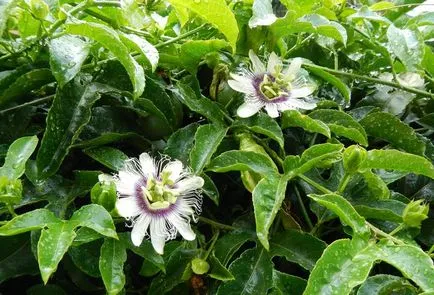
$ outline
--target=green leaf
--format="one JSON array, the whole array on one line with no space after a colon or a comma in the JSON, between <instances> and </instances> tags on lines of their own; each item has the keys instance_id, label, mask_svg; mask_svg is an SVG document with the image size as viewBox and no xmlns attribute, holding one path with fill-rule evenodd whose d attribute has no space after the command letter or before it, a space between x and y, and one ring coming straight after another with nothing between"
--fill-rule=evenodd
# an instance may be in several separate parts
<instances>
[{"instance_id":1,"label":"green leaf","mask_svg":"<svg viewBox=\"0 0 434 295\"><path fill-rule=\"evenodd\" d=\"M227 268L223 266L221 262L214 256L216 255L211 254L208 259L208 261L210 265L210 271L209 269L208 275L212 278L222 281L226 281L233 280L235 279L233 275L231 274Z\"/></svg>"},{"instance_id":2,"label":"green leaf","mask_svg":"<svg viewBox=\"0 0 434 295\"><path fill-rule=\"evenodd\" d=\"M115 148L109 147L103 146L105 147L100 147L88 149L84 150L85 154L89 156L93 159L107 167L115 171L118 171L122 169L125 163L128 158L123 152Z\"/></svg>"},{"instance_id":3,"label":"green leaf","mask_svg":"<svg viewBox=\"0 0 434 295\"><path fill-rule=\"evenodd\" d=\"M99 239L103 237L100 234L93 230L89 228L85 227L80 227L76 232L77 235L74 241L72 246L77 247L83 244L89 243Z\"/></svg>"},{"instance_id":4,"label":"green leaf","mask_svg":"<svg viewBox=\"0 0 434 295\"><path fill-rule=\"evenodd\" d=\"M306 67L308 71L319 77L332 85L338 89L339 91L343 96L347 105L349 105L351 100L351 90L342 80L331 74L321 69L313 67L309 67L309 64L305 64Z\"/></svg>"},{"instance_id":5,"label":"green leaf","mask_svg":"<svg viewBox=\"0 0 434 295\"><path fill-rule=\"evenodd\" d=\"M50 59L50 66L54 76L58 82L60 87L62 87L76 76L80 70L83 63L86 59L89 53L90 45L89 43L78 37L70 35L64 35L57 38L51 39L49 43Z\"/></svg>"},{"instance_id":6,"label":"green leaf","mask_svg":"<svg viewBox=\"0 0 434 295\"><path fill-rule=\"evenodd\" d=\"M265 113L260 112L256 115L248 118L241 118L233 123L232 127L245 126L250 130L256 133L264 135L276 141L282 149L284 146L284 140L282 131L277 122Z\"/></svg>"},{"instance_id":7,"label":"green leaf","mask_svg":"<svg viewBox=\"0 0 434 295\"><path fill-rule=\"evenodd\" d=\"M261 154L255 152L247 151L242 151L235 150L231 151L228 151L221 154L212 160L208 167L208 170L216 172L240 171L244 171L248 170L264 175L272 175L278 172L276 167L274 163L267 157Z\"/></svg>"},{"instance_id":8,"label":"green leaf","mask_svg":"<svg viewBox=\"0 0 434 295\"><path fill-rule=\"evenodd\" d=\"M23 137L16 140L9 146L4 163L2 167L0 167L0 176L5 176L12 180L20 178L23 174L25 170L25 165L27 161L30 157L34 151L38 143L38 138L35 136L31 136L27 137Z\"/></svg>"},{"instance_id":9,"label":"green leaf","mask_svg":"<svg viewBox=\"0 0 434 295\"><path fill-rule=\"evenodd\" d=\"M177 7L187 8L197 14L208 22L217 27L219 30L226 38L229 42L234 52L235 52L238 35L238 27L237 22L234 15L224 0L210 0L206 1L204 0L200 1L194 0L169 0L169 2Z\"/></svg>"},{"instance_id":10,"label":"green leaf","mask_svg":"<svg viewBox=\"0 0 434 295\"><path fill-rule=\"evenodd\" d=\"M363 247L354 242L347 239L335 241L328 246L310 274L306 289L303 294L308 295L330 295L334 294L345 295L349 294L354 287L364 282L368 276L373 264L375 258L365 253Z\"/></svg>"},{"instance_id":11,"label":"green leaf","mask_svg":"<svg viewBox=\"0 0 434 295\"><path fill-rule=\"evenodd\" d=\"M368 156L361 168L378 169L398 170L399 171L424 175L434 179L434 167L430 161L423 157L395 150L368 150Z\"/></svg>"},{"instance_id":12,"label":"green leaf","mask_svg":"<svg viewBox=\"0 0 434 295\"><path fill-rule=\"evenodd\" d=\"M138 35L121 33L119 36L126 46L127 46L131 49L140 53L146 60L150 66L153 73L158 65L159 58L159 54L156 48L150 43L143 38L136 36Z\"/></svg>"},{"instance_id":13,"label":"green leaf","mask_svg":"<svg viewBox=\"0 0 434 295\"><path fill-rule=\"evenodd\" d=\"M257 246L256 248L247 250L241 254L242 255L230 264L229 272L233 274L235 280L224 282L219 288L216 295L229 294L267 294L267 291L270 287L270 283L272 280L272 273L273 267L268 253L264 248Z\"/></svg>"},{"instance_id":14,"label":"green leaf","mask_svg":"<svg viewBox=\"0 0 434 295\"><path fill-rule=\"evenodd\" d=\"M402 149L410 153L421 155L423 155L425 151L425 145L423 141L419 139L416 132L409 126L390 113L380 112L375 112L369 114L359 122L366 131L368 135L377 137L385 140L391 143L394 147Z\"/></svg>"},{"instance_id":15,"label":"green leaf","mask_svg":"<svg viewBox=\"0 0 434 295\"><path fill-rule=\"evenodd\" d=\"M328 37L332 38L340 42L345 46L347 41L347 33L345 28L340 24L336 22L329 20L323 16L316 14L310 14L298 19L296 24L295 24L294 28L290 28L295 32L303 32L316 33Z\"/></svg>"},{"instance_id":16,"label":"green leaf","mask_svg":"<svg viewBox=\"0 0 434 295\"><path fill-rule=\"evenodd\" d=\"M38 169L39 179L45 179L52 175L57 171L68 152L70 147L78 137L84 125L88 123L91 117L91 107L100 97L99 91L104 91L102 84L93 83L87 84L86 81L78 77L57 91L56 95L47 116L47 125L36 159Z\"/></svg>"},{"instance_id":17,"label":"green leaf","mask_svg":"<svg viewBox=\"0 0 434 295\"><path fill-rule=\"evenodd\" d=\"M406 29L400 29L391 24L387 31L388 44L390 49L399 59L404 65L408 71L414 71L418 70L423 59L424 55L424 42L423 38L416 30Z\"/></svg>"},{"instance_id":18,"label":"green leaf","mask_svg":"<svg viewBox=\"0 0 434 295\"><path fill-rule=\"evenodd\" d=\"M180 50L180 59L184 67L191 73L196 74L198 66L200 62L206 55L210 53L219 51L229 46L229 45L226 41L218 39L213 39L211 40L190 40L181 45Z\"/></svg>"},{"instance_id":19,"label":"green leaf","mask_svg":"<svg viewBox=\"0 0 434 295\"><path fill-rule=\"evenodd\" d=\"M301 295L306 287L307 282L305 280L298 277L281 272L274 269L272 274L273 280L273 288L277 289L277 294L282 295L290 294L293 295Z\"/></svg>"},{"instance_id":20,"label":"green leaf","mask_svg":"<svg viewBox=\"0 0 434 295\"><path fill-rule=\"evenodd\" d=\"M298 110L289 110L284 112L283 111L282 120L282 129L285 129L289 127L300 127L309 132L318 133L322 134L329 138L331 137L330 130L326 124L321 121L313 119L306 115L301 114Z\"/></svg>"},{"instance_id":21,"label":"green leaf","mask_svg":"<svg viewBox=\"0 0 434 295\"><path fill-rule=\"evenodd\" d=\"M123 269L124 264L127 258L126 250L123 244L119 241L113 239L107 238L104 242L101 248L99 263L99 268L103 281L105 287L108 294L117 294L121 292L124 287L125 283L125 275Z\"/></svg>"},{"instance_id":22,"label":"green leaf","mask_svg":"<svg viewBox=\"0 0 434 295\"><path fill-rule=\"evenodd\" d=\"M224 111L214 102L209 99L202 96L198 97L192 88L185 84L179 83L177 85L181 96L182 102L191 110L204 116L208 119L213 123L217 125L226 125L223 117Z\"/></svg>"},{"instance_id":23,"label":"green leaf","mask_svg":"<svg viewBox=\"0 0 434 295\"><path fill-rule=\"evenodd\" d=\"M131 80L134 90L134 97L137 98L143 93L145 85L145 78L143 69L134 59L129 53L128 49L121 41L116 31L104 25L96 23L77 21L65 25L65 31L70 34L84 36L96 41L106 48L110 50L119 61L125 68Z\"/></svg>"},{"instance_id":24,"label":"green leaf","mask_svg":"<svg viewBox=\"0 0 434 295\"><path fill-rule=\"evenodd\" d=\"M199 123L193 123L179 129L170 136L168 140L165 148L164 153L171 157L179 160L185 164L189 164L189 155L194 143L194 138L196 131L199 126Z\"/></svg>"},{"instance_id":25,"label":"green leaf","mask_svg":"<svg viewBox=\"0 0 434 295\"><path fill-rule=\"evenodd\" d=\"M204 194L208 196L217 206L219 205L219 201L220 195L218 189L211 178L207 175L204 173L203 172L200 176L204 179L204 184L202 188Z\"/></svg>"},{"instance_id":26,"label":"green leaf","mask_svg":"<svg viewBox=\"0 0 434 295\"><path fill-rule=\"evenodd\" d=\"M50 276L56 271L58 264L72 243L76 235L73 228L69 223L63 221L58 223L52 224L47 228L42 230L38 243L37 249L38 257L38 262L42 279L45 284L46 284Z\"/></svg>"},{"instance_id":27,"label":"green leaf","mask_svg":"<svg viewBox=\"0 0 434 295\"><path fill-rule=\"evenodd\" d=\"M87 227L105 236L117 239L117 235L115 229L112 218L105 208L100 205L94 204L90 204L82 207L79 210L75 211L69 222L74 226L74 228L79 226L83 227Z\"/></svg>"},{"instance_id":28,"label":"green leaf","mask_svg":"<svg viewBox=\"0 0 434 295\"><path fill-rule=\"evenodd\" d=\"M396 200L362 200L353 205L355 209L356 209L358 213L366 218L370 218L374 219L391 221L398 223L402 223L402 214L406 205L406 204Z\"/></svg>"},{"instance_id":29,"label":"green leaf","mask_svg":"<svg viewBox=\"0 0 434 295\"><path fill-rule=\"evenodd\" d=\"M327 245L322 241L309 234L295 230L288 230L274 235L270 243L270 256L284 256L289 261L297 263L307 270L312 270L314 267L316 262L320 257Z\"/></svg>"},{"instance_id":30,"label":"green leaf","mask_svg":"<svg viewBox=\"0 0 434 295\"><path fill-rule=\"evenodd\" d=\"M17 78L14 82L10 83L6 89L0 94L0 106L1 106L19 98L27 98L30 96L26 96L30 91L39 89L41 87L54 81L54 78L51 71L48 69L43 68L41 69L35 69L28 72L24 74Z\"/></svg>"},{"instance_id":31,"label":"green leaf","mask_svg":"<svg viewBox=\"0 0 434 295\"><path fill-rule=\"evenodd\" d=\"M350 139L362 145L367 146L368 145L366 133L362 126L349 115L341 111L333 110L321 109L323 110L316 110L309 114L311 118L319 120L327 124L331 131L337 135L345 137Z\"/></svg>"},{"instance_id":32,"label":"green leaf","mask_svg":"<svg viewBox=\"0 0 434 295\"><path fill-rule=\"evenodd\" d=\"M379 22L387 25L391 24L390 20L385 17L382 16L373 11L373 7L369 8L366 6L362 6L356 13L352 14L348 17L348 19L353 20L362 20L362 21L366 19L372 21ZM380 3L375 3L378 4Z\"/></svg>"},{"instance_id":33,"label":"green leaf","mask_svg":"<svg viewBox=\"0 0 434 295\"><path fill-rule=\"evenodd\" d=\"M190 164L195 174L200 174L207 165L223 139L226 135L227 129L220 126L211 124L201 125L197 130L195 136L195 143L190 153Z\"/></svg>"},{"instance_id":34,"label":"green leaf","mask_svg":"<svg viewBox=\"0 0 434 295\"><path fill-rule=\"evenodd\" d=\"M273 12L272 1L270 0L255 0L253 3L252 10L253 14L248 23L248 24L250 28L254 28L258 26L268 26L275 22L277 19Z\"/></svg>"},{"instance_id":35,"label":"green leaf","mask_svg":"<svg viewBox=\"0 0 434 295\"><path fill-rule=\"evenodd\" d=\"M98 240L80 245L81 246L74 246L76 239L70 248L69 247L68 253L75 265L82 271L88 275L96 278L101 276L98 266L99 262L100 250L102 241Z\"/></svg>"},{"instance_id":36,"label":"green leaf","mask_svg":"<svg viewBox=\"0 0 434 295\"><path fill-rule=\"evenodd\" d=\"M46 209L35 209L35 210L19 215L15 217L0 228L0 236L5 236L14 235L25 232L33 230L40 229L52 224L56 224L61 221L50 211Z\"/></svg>"},{"instance_id":37,"label":"green leaf","mask_svg":"<svg viewBox=\"0 0 434 295\"><path fill-rule=\"evenodd\" d=\"M433 262L429 255L419 248L411 245L390 245L383 243L379 243L374 252L377 257L376 258L394 266L402 272L404 276L415 282L423 291L434 292L434 267Z\"/></svg>"},{"instance_id":38,"label":"green leaf","mask_svg":"<svg viewBox=\"0 0 434 295\"><path fill-rule=\"evenodd\" d=\"M252 192L253 203L256 225L256 232L259 240L265 249L269 250L268 232L280 208L285 197L285 193L287 184L287 180L281 176L279 177L269 175L260 181Z\"/></svg>"},{"instance_id":39,"label":"green leaf","mask_svg":"<svg viewBox=\"0 0 434 295\"><path fill-rule=\"evenodd\" d=\"M254 239L254 235L248 232L242 231L233 231L228 233L219 239L217 241L214 248L214 252L217 259L218 259L225 267L232 257L240 248L243 245L248 241Z\"/></svg>"},{"instance_id":40,"label":"green leaf","mask_svg":"<svg viewBox=\"0 0 434 295\"><path fill-rule=\"evenodd\" d=\"M414 295L418 294L416 288L409 283L406 279L400 277L389 275L384 274L380 274L368 278L360 287L356 295L370 295L393 294L403 294Z\"/></svg>"},{"instance_id":41,"label":"green leaf","mask_svg":"<svg viewBox=\"0 0 434 295\"><path fill-rule=\"evenodd\" d=\"M353 230L354 234L355 235L364 239L368 239L370 235L370 230L364 218L358 214L354 208L346 199L339 195L335 194L318 195L310 194L309 197L323 206L332 211L339 217L343 224L350 226Z\"/></svg>"},{"instance_id":42,"label":"green leaf","mask_svg":"<svg viewBox=\"0 0 434 295\"><path fill-rule=\"evenodd\" d=\"M167 109L164 105L164 112L157 107L152 100L143 98L137 98L134 102L134 106L133 110L137 112L137 111L144 116L150 116L150 121L154 117L161 120L160 122L156 121L155 125L159 125L160 129L164 131L168 131L167 133L171 132L174 126L171 125L168 120L170 119L174 119L173 115L168 113ZM151 79L148 79L147 87L145 89L149 88L150 82ZM160 101L164 101L169 102L169 101L165 99L161 99ZM154 92L156 95L154 96L160 96ZM163 96L166 96L165 92Z\"/></svg>"}]
</instances>

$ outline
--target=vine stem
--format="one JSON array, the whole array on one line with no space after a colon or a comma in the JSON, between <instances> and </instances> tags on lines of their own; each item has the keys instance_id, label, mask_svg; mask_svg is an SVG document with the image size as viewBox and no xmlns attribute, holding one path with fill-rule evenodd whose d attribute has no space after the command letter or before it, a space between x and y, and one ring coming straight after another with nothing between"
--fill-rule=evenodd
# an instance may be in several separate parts
<instances>
[{"instance_id":1,"label":"vine stem","mask_svg":"<svg viewBox=\"0 0 434 295\"><path fill-rule=\"evenodd\" d=\"M385 85L406 91L411 93L418 94L429 97L434 98L434 93L429 92L414 88L405 86L394 82L386 81L380 79L362 75L356 74L351 73L338 70L331 69L326 67L319 66L314 64L303 64L304 67L318 69L337 75L349 77L354 79L358 79L373 82L379 84Z\"/></svg>"},{"instance_id":2,"label":"vine stem","mask_svg":"<svg viewBox=\"0 0 434 295\"><path fill-rule=\"evenodd\" d=\"M352 175L349 173L345 173L342 179L339 184L337 191L337 194L342 194L346 187L348 183L351 178Z\"/></svg>"},{"instance_id":3,"label":"vine stem","mask_svg":"<svg viewBox=\"0 0 434 295\"><path fill-rule=\"evenodd\" d=\"M312 221L311 221L303 202L299 191L296 185L294 185L294 189L299 203L302 211L302 213L309 228L309 230L312 230L314 227Z\"/></svg>"},{"instance_id":4,"label":"vine stem","mask_svg":"<svg viewBox=\"0 0 434 295\"><path fill-rule=\"evenodd\" d=\"M404 242L396 238L385 232L368 222L366 222L369 228L377 235L382 236L391 240L396 243L401 245L405 244Z\"/></svg>"},{"instance_id":5,"label":"vine stem","mask_svg":"<svg viewBox=\"0 0 434 295\"><path fill-rule=\"evenodd\" d=\"M203 258L204 260L208 260L207 259L212 251L214 247L216 242L217 242L220 232L221 231L217 231L213 237L211 241L211 243L206 252Z\"/></svg>"},{"instance_id":6,"label":"vine stem","mask_svg":"<svg viewBox=\"0 0 434 295\"><path fill-rule=\"evenodd\" d=\"M205 217L200 216L198 220L204 223L208 224L216 228L218 228L224 230L235 230L238 228L229 225L223 224L207 218Z\"/></svg>"},{"instance_id":7,"label":"vine stem","mask_svg":"<svg viewBox=\"0 0 434 295\"><path fill-rule=\"evenodd\" d=\"M180 40L184 39L198 32L206 26L206 24L202 24L202 25L192 30L178 36L171 39L155 45L155 48L159 48L170 44L175 43Z\"/></svg>"},{"instance_id":8,"label":"vine stem","mask_svg":"<svg viewBox=\"0 0 434 295\"><path fill-rule=\"evenodd\" d=\"M4 113L18 109L23 108L27 106L35 105L43 103L49 101L54 98L55 94L44 97L25 103L19 105L6 109L0 111L0 114L4 114Z\"/></svg>"},{"instance_id":9,"label":"vine stem","mask_svg":"<svg viewBox=\"0 0 434 295\"><path fill-rule=\"evenodd\" d=\"M307 183L311 185L317 189L325 194L333 194L333 192L321 185L315 181L306 176L302 174L298 175L297 176Z\"/></svg>"}]
</instances>

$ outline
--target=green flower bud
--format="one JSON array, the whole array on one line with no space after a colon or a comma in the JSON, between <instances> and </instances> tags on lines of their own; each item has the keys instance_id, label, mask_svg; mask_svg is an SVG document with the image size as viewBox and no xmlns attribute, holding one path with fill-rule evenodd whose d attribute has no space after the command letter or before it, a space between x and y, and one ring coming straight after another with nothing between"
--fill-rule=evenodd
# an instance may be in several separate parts
<instances>
[{"instance_id":1,"label":"green flower bud","mask_svg":"<svg viewBox=\"0 0 434 295\"><path fill-rule=\"evenodd\" d=\"M116 186L114 182L106 180L104 176L99 176L100 182L96 183L91 190L91 199L92 203L102 205L108 212L112 211L115 207L115 205L117 198Z\"/></svg>"},{"instance_id":2,"label":"green flower bud","mask_svg":"<svg viewBox=\"0 0 434 295\"><path fill-rule=\"evenodd\" d=\"M357 145L353 145L347 148L346 148L343 154L343 163L345 171L349 173L356 173L367 158L367 153L365 149Z\"/></svg>"},{"instance_id":3,"label":"green flower bud","mask_svg":"<svg viewBox=\"0 0 434 295\"><path fill-rule=\"evenodd\" d=\"M198 275L200 275L204 274L208 272L210 268L210 265L204 260L200 258L196 258L192 260L192 264L191 267L194 273Z\"/></svg>"},{"instance_id":4,"label":"green flower bud","mask_svg":"<svg viewBox=\"0 0 434 295\"><path fill-rule=\"evenodd\" d=\"M417 200L415 201L411 201L405 208L403 214L403 221L406 226L411 227L420 228L421 224L422 221L428 218L429 205L423 204L423 200Z\"/></svg>"},{"instance_id":5,"label":"green flower bud","mask_svg":"<svg viewBox=\"0 0 434 295\"><path fill-rule=\"evenodd\" d=\"M1 176L0 179L0 202L5 203L9 205L12 205L20 203L22 196L22 184L20 180L19 179L15 180L12 180L5 176Z\"/></svg>"},{"instance_id":6,"label":"green flower bud","mask_svg":"<svg viewBox=\"0 0 434 295\"><path fill-rule=\"evenodd\" d=\"M29 2L32 14L36 16L37 18L41 19L45 19L49 12L49 6L42 0L30 0Z\"/></svg>"}]
</instances>

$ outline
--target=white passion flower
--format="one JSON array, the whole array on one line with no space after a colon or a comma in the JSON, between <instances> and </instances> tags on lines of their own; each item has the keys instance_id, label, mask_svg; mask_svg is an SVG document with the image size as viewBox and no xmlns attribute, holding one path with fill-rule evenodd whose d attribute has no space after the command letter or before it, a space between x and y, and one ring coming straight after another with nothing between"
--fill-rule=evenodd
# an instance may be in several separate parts
<instances>
[{"instance_id":1,"label":"white passion flower","mask_svg":"<svg viewBox=\"0 0 434 295\"><path fill-rule=\"evenodd\" d=\"M134 245L139 246L145 237L150 237L153 247L157 253L163 254L165 242L175 238L178 232L187 240L194 240L196 236L190 225L190 220L195 218L195 214L200 214L202 202L200 190L204 183L203 178L191 174L189 170L183 167L182 163L178 160L170 161L166 156L157 161L146 153L142 153L138 160L134 158L126 161L124 166L114 178L118 195L118 199L116 203L116 208L120 216L132 221L132 227L131 238Z\"/></svg>"},{"instance_id":2,"label":"white passion flower","mask_svg":"<svg viewBox=\"0 0 434 295\"><path fill-rule=\"evenodd\" d=\"M299 58L294 59L289 66L284 67L282 62L274 52L270 54L268 62L266 67L251 49L249 55L252 65L250 69L241 69L237 74L231 73L231 78L228 83L231 88L237 91L245 94L245 102L238 108L237 112L238 116L245 118L253 115L264 107L270 117L278 117L280 112L291 109L302 109L309 110L316 107L316 103L306 97L313 93L316 88L315 84L309 80L307 72L301 68L302 60Z\"/></svg>"}]
</instances>

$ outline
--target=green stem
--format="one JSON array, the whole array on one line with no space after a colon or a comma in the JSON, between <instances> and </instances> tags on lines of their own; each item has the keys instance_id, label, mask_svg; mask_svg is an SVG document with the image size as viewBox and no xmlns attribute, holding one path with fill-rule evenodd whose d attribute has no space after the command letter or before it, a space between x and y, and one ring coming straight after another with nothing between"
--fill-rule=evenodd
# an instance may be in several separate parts
<instances>
[{"instance_id":1,"label":"green stem","mask_svg":"<svg viewBox=\"0 0 434 295\"><path fill-rule=\"evenodd\" d=\"M351 178L352 174L346 172L340 182L337 190L337 194L342 194Z\"/></svg>"},{"instance_id":2,"label":"green stem","mask_svg":"<svg viewBox=\"0 0 434 295\"><path fill-rule=\"evenodd\" d=\"M398 226L388 234L392 236L394 235L400 231L405 228L405 225L403 224L401 224Z\"/></svg>"},{"instance_id":3,"label":"green stem","mask_svg":"<svg viewBox=\"0 0 434 295\"><path fill-rule=\"evenodd\" d=\"M404 242L394 237L378 228L371 224L372 223L367 222L367 224L370 228L375 234L389 239L397 244L404 245L402 244L406 244Z\"/></svg>"},{"instance_id":4,"label":"green stem","mask_svg":"<svg viewBox=\"0 0 434 295\"><path fill-rule=\"evenodd\" d=\"M158 48L169 45L173 43L175 43L192 35L193 35L198 32L206 26L206 24L204 24L192 30L178 36L166 41L155 45L155 48Z\"/></svg>"},{"instance_id":5,"label":"green stem","mask_svg":"<svg viewBox=\"0 0 434 295\"><path fill-rule=\"evenodd\" d=\"M434 244L427 253L432 256L434 255L434 252L433 254L434 250Z\"/></svg>"},{"instance_id":6,"label":"green stem","mask_svg":"<svg viewBox=\"0 0 434 295\"><path fill-rule=\"evenodd\" d=\"M16 217L17 215L14 210L13 206L11 205L6 205L6 206L8 210L12 216L12 217Z\"/></svg>"},{"instance_id":7,"label":"green stem","mask_svg":"<svg viewBox=\"0 0 434 295\"><path fill-rule=\"evenodd\" d=\"M302 174L298 175L296 175L304 181L312 186L318 190L325 194L333 194L333 192L329 190L315 181Z\"/></svg>"},{"instance_id":8,"label":"green stem","mask_svg":"<svg viewBox=\"0 0 434 295\"><path fill-rule=\"evenodd\" d=\"M294 189L299 203L302 211L303 216L309 228L309 230L312 230L314 227L312 221L311 221L307 211L303 202L299 191L296 185L294 185Z\"/></svg>"},{"instance_id":9,"label":"green stem","mask_svg":"<svg viewBox=\"0 0 434 295\"><path fill-rule=\"evenodd\" d=\"M418 89L401 85L397 83L389 81L385 81L380 79L362 75L336 70L325 67L320 66L313 64L303 64L304 67L318 69L337 75L349 77L354 79L358 79L373 82L379 84L385 85L406 91L411 93L418 94L429 97L434 98L434 93L432 93Z\"/></svg>"},{"instance_id":10,"label":"green stem","mask_svg":"<svg viewBox=\"0 0 434 295\"><path fill-rule=\"evenodd\" d=\"M27 106L35 105L39 104L44 103L54 98L55 94L44 97L25 103L19 105L6 109L0 111L0 114L4 114L4 113L18 109L23 108Z\"/></svg>"},{"instance_id":11,"label":"green stem","mask_svg":"<svg viewBox=\"0 0 434 295\"><path fill-rule=\"evenodd\" d=\"M208 260L207 259L212 251L214 247L216 242L217 242L220 232L218 230L214 235L212 239L211 243L206 252L203 258L204 260Z\"/></svg>"},{"instance_id":12,"label":"green stem","mask_svg":"<svg viewBox=\"0 0 434 295\"><path fill-rule=\"evenodd\" d=\"M115 1L103 0L105 1L99 0L101 1L95 1L91 2L91 6L104 7L121 7L121 5L120 1Z\"/></svg>"},{"instance_id":13,"label":"green stem","mask_svg":"<svg viewBox=\"0 0 434 295\"><path fill-rule=\"evenodd\" d=\"M270 148L268 144L264 143L261 139L252 133L250 135L261 145L275 162L277 162L278 166L281 168L283 168L283 160L274 150Z\"/></svg>"},{"instance_id":14,"label":"green stem","mask_svg":"<svg viewBox=\"0 0 434 295\"><path fill-rule=\"evenodd\" d=\"M224 230L235 230L238 228L229 225L223 224L207 218L201 216L199 217L199 221L200 221L207 224L211 225L213 227Z\"/></svg>"},{"instance_id":15,"label":"green stem","mask_svg":"<svg viewBox=\"0 0 434 295\"><path fill-rule=\"evenodd\" d=\"M411 4L404 4L396 5L392 7L391 7L380 9L375 10L375 12L379 12L384 11L397 9L406 7L419 6L432 6L433 4L414 3L413 3L409 3Z\"/></svg>"}]
</instances>

